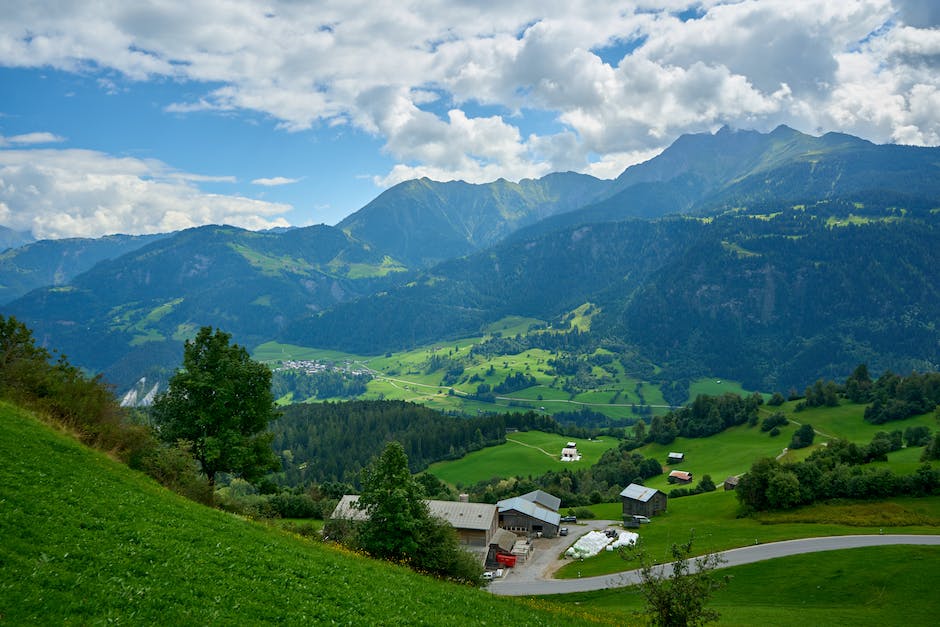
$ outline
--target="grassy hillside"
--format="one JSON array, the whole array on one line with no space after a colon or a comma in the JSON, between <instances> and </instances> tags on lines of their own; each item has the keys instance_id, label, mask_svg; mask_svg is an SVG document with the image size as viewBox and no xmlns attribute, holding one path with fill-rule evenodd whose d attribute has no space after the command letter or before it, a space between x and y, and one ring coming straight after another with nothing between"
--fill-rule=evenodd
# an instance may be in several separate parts
<instances>
[{"instance_id":1,"label":"grassy hillside","mask_svg":"<svg viewBox=\"0 0 940 627\"><path fill-rule=\"evenodd\" d=\"M834 626L934 625L940 606L935 588L940 582L940 547L897 546L827 552L824 559L812 554L796 556L732 568L721 572L732 577L729 586L715 594L709 606L720 611L720 625L744 625L787 626L823 625ZM644 606L638 590L613 590L550 597L580 608L589 608L624 623L637 622L636 612Z\"/></svg>"},{"instance_id":2,"label":"grassy hillside","mask_svg":"<svg viewBox=\"0 0 940 627\"><path fill-rule=\"evenodd\" d=\"M368 400L402 400L421 404L442 411L456 411L464 413L519 411L535 410L549 414L577 412L585 409L631 423L636 419L635 406L649 405L652 414L665 414L669 409L658 384L628 375L619 361L613 360L608 367L613 375L598 367L593 369L599 380L606 377L604 384L572 393L563 389L565 379L551 374L548 361L559 355L547 350L531 349L513 354L500 354L489 357L471 353L471 349L489 336L467 338L373 357L272 342L261 344L254 349L253 358L276 368L289 360L317 362L339 368L369 369L375 377L368 383L366 393L357 398ZM491 402L481 402L471 397L481 383L495 387L515 372L534 377L536 385L509 393L495 395ZM749 394L738 382L711 378L692 381L688 401L700 394L718 395L726 392ZM538 320L508 316L494 325L491 331L512 335L523 332ZM458 364L463 373L453 381L447 380L447 371ZM301 402L309 399L291 396L282 402Z\"/></svg>"},{"instance_id":3,"label":"grassy hillside","mask_svg":"<svg viewBox=\"0 0 940 627\"><path fill-rule=\"evenodd\" d=\"M573 439L565 436L534 431L507 434L507 444L486 448L469 454L458 460L433 464L429 467L427 472L452 485L466 486L495 477L508 477L518 475L539 475L551 470L558 472L565 469L578 470L596 464L605 450L617 446L617 441L612 438L606 437L590 441L575 439L583 459L577 462L560 462L560 455L565 443Z\"/></svg>"},{"instance_id":4,"label":"grassy hillside","mask_svg":"<svg viewBox=\"0 0 940 627\"><path fill-rule=\"evenodd\" d=\"M0 621L15 624L111 623L156 624L324 624L478 624L510 621L519 624L586 623L583 613L540 603L535 606L420 576L406 569L372 561L188 502L101 454L82 447L66 435L55 432L11 405L0 404L0 538Z\"/></svg>"},{"instance_id":5,"label":"grassy hillside","mask_svg":"<svg viewBox=\"0 0 940 627\"><path fill-rule=\"evenodd\" d=\"M940 497L918 498L900 498L877 502L852 502L816 505L791 511L768 513L753 517L738 517L739 507L733 492L718 491L695 496L669 500L667 512L656 516L651 524L642 525L638 531L652 558L667 562L671 545L687 541L691 532L695 534L694 550L698 554L729 549L754 544L801 538L861 534L898 533L940 533ZM585 577L616 572L629 568L615 553L603 552L597 556L578 562L571 562L561 568L555 576L561 578L576 578L579 572ZM623 513L621 503L589 506L599 518L619 519Z\"/></svg>"},{"instance_id":6,"label":"grassy hillside","mask_svg":"<svg viewBox=\"0 0 940 627\"><path fill-rule=\"evenodd\" d=\"M789 402L779 407L761 407L761 419L777 411L783 412L792 422L780 429L780 434L774 438L757 427L737 426L707 438L678 438L668 445L648 444L636 450L642 455L660 461L664 466L664 474L647 480L645 484L667 492L676 486L668 484L667 478L669 470L678 469L692 472L696 482L706 473L719 485L729 476L744 474L758 458L780 456L788 461L797 461L804 458L830 438L838 437L862 444L868 443L877 432L923 425L933 430L936 424L934 416L930 413L881 425L871 425L863 420L865 405L844 403L838 407L817 407L798 412L793 410L797 402ZM431 466L429 472L455 486L458 481L465 485L494 477L539 475L549 470L559 470L565 467L561 462L554 461L536 450L526 449L513 442L483 449L458 460L441 462ZM915 447L889 453L887 463L896 472L904 474L914 472L919 465L923 447ZM814 447L784 452L797 428L804 423L812 424L817 433ZM675 466L665 466L667 455L671 451L685 452L685 461ZM527 444L535 443L539 437L531 433L513 435ZM547 436L550 442L565 440L564 436ZM595 457L584 457L590 463L596 463L602 450ZM579 444L584 450L591 451L592 443ZM732 381L720 385L734 385ZM568 466L573 470L581 466Z\"/></svg>"}]
</instances>

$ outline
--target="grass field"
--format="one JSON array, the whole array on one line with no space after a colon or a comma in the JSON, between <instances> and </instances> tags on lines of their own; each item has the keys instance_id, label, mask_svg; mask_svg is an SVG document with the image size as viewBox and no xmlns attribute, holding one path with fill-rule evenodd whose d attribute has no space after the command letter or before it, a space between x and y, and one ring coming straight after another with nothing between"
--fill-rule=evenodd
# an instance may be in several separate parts
<instances>
[{"instance_id":1,"label":"grass field","mask_svg":"<svg viewBox=\"0 0 940 627\"><path fill-rule=\"evenodd\" d=\"M640 454L660 461L665 465L668 453L673 450L685 453L685 461L674 466L666 466L663 475L649 479L645 484L667 492L674 487L667 482L668 471L678 469L692 472L696 483L704 474L709 474L717 486L729 476L741 474L747 471L755 460L761 457L777 457L788 444L793 432L797 427L791 424L781 429L781 434L774 437L756 427L737 426L709 438L678 438L668 445L649 444L637 449Z\"/></svg>"},{"instance_id":2,"label":"grass field","mask_svg":"<svg viewBox=\"0 0 940 627\"><path fill-rule=\"evenodd\" d=\"M880 426L870 425L863 420L864 407L859 405L844 405L834 408L815 408L798 412L793 411L794 402L780 408L791 418L791 423L781 428L779 436L772 436L756 427L741 425L707 438L678 438L668 445L648 444L635 450L642 455L658 460L664 465L664 474L647 480L647 485L667 492L676 486L668 484L667 478L669 470L678 469L692 472L696 483L704 474L709 474L718 486L729 476L744 474L757 458L779 456L782 461L794 462L805 458L830 437L839 437L866 444L875 433L917 425L925 425L935 429L933 414L927 414ZM530 451L522 451L512 442L474 452L463 459L434 464L429 471L448 483L468 485L480 480L498 477L537 475L549 470L557 470L560 463ZM890 452L887 463L896 473L905 474L913 473L920 464L919 458L924 448L919 447ZM805 422L820 426L819 430L827 435L817 435L814 447L784 452L798 426ZM678 465L666 466L667 453L677 451L685 453L685 461ZM768 407L761 408L762 416L769 415ZM558 441L566 440L561 436L552 436Z\"/></svg>"},{"instance_id":3,"label":"grass field","mask_svg":"<svg viewBox=\"0 0 940 627\"><path fill-rule=\"evenodd\" d=\"M594 440L574 439L582 456L582 460L575 462L560 462L561 449L573 438L534 431L507 434L506 444L475 451L458 460L433 464L426 471L453 486L466 486L495 477L539 475L551 470L559 471L568 468L574 470L588 467L596 463L607 449L617 446L617 440L607 437Z\"/></svg>"},{"instance_id":4,"label":"grass field","mask_svg":"<svg viewBox=\"0 0 940 627\"><path fill-rule=\"evenodd\" d=\"M801 424L810 423L818 433L825 435L842 438L859 443L868 443L877 432L882 431L889 432L896 429L903 430L909 426L927 425L934 432L937 428L937 422L933 412L902 420L890 422L880 425L872 425L863 420L865 405L852 404L843 400L838 407L812 407L799 412L795 411L796 402L790 401L777 408L764 405L761 409L761 415L766 416L780 410L790 419Z\"/></svg>"},{"instance_id":5,"label":"grass field","mask_svg":"<svg viewBox=\"0 0 940 627\"><path fill-rule=\"evenodd\" d=\"M486 592L431 579L397 566L377 562L183 500L147 478L45 426L18 409L0 403L0 607L0 624L89 624L242 625L271 624L302 624L471 625L513 622L521 625L594 624L587 610L495 597Z\"/></svg>"},{"instance_id":6,"label":"grass field","mask_svg":"<svg viewBox=\"0 0 940 627\"><path fill-rule=\"evenodd\" d=\"M743 388L739 382L722 379L710 378L701 378L691 383L690 386L689 402L693 400L699 395L718 396L727 393L731 393L745 396L751 393Z\"/></svg>"},{"instance_id":7,"label":"grass field","mask_svg":"<svg viewBox=\"0 0 940 627\"><path fill-rule=\"evenodd\" d=\"M752 625L804 627L808 625L882 627L886 625L928 626L936 624L940 603L936 588L940 582L940 547L897 546L826 552L823 559L817 554L795 556L726 569L718 574L732 577L727 586L715 593L708 607L720 612L719 625ZM642 623L643 600L637 588L627 588L549 597L545 598L583 608L590 608L595 613L626 624Z\"/></svg>"},{"instance_id":8,"label":"grass field","mask_svg":"<svg viewBox=\"0 0 940 627\"><path fill-rule=\"evenodd\" d=\"M654 414L665 414L669 409L657 385L630 377L617 359L609 363L613 375L595 366L593 374L607 382L598 387L573 394L562 390L557 377L550 373L548 362L554 354L537 348L512 355L500 355L489 358L471 354L472 347L483 341L484 337L472 337L411 350L376 356L365 356L270 342L257 346L253 352L253 358L274 365L283 360L312 360L337 363L349 362L370 369L376 377L368 384L364 399L403 400L423 404L435 409L461 412L467 414L533 410L550 414L588 409L630 423L637 418L634 406L649 404ZM494 402L480 402L470 398L481 383L494 387L512 373L523 373L535 378L536 386L497 396ZM487 333L501 333L508 336L526 332L530 326L544 323L531 318L509 317L487 327ZM727 391L744 392L738 383L703 379L692 384L692 398L699 393L719 394ZM449 365L431 370L430 361L433 357L446 360L449 364L458 363L465 369L458 381L448 386L441 385ZM578 324L586 324L589 318L585 317Z\"/></svg>"},{"instance_id":9,"label":"grass field","mask_svg":"<svg viewBox=\"0 0 940 627\"><path fill-rule=\"evenodd\" d=\"M823 536L878 533L940 533L940 497L894 499L887 502L873 502L818 505L787 512L780 512L753 517L738 517L738 503L733 492L717 491L696 496L669 500L667 512L656 516L651 524L643 524L639 530L642 541L653 558L667 562L672 544L686 542L692 534L696 554L722 550L748 545L790 539ZM555 576L562 578L575 578L580 570L583 577L607 574L631 568L616 553L602 552L598 556L563 566ZM622 511L621 504L591 505L591 510L600 518L620 520Z\"/></svg>"}]
</instances>

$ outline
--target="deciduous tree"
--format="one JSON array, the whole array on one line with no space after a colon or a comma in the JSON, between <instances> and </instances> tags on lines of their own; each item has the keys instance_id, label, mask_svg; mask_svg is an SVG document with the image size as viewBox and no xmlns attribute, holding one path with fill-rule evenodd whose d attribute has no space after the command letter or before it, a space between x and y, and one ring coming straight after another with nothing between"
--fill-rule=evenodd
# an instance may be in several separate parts
<instances>
[{"instance_id":1,"label":"deciduous tree","mask_svg":"<svg viewBox=\"0 0 940 627\"><path fill-rule=\"evenodd\" d=\"M190 441L193 454L212 486L218 472L230 473L250 481L258 481L266 472L278 469L278 462L270 446L271 436L266 430L269 423L277 417L271 387L271 372L266 365L253 361L243 347L230 343L230 334L204 326L194 338L185 343L182 369L171 378L167 392L157 398L153 408L153 420L162 439L169 442Z\"/></svg>"},{"instance_id":2,"label":"deciduous tree","mask_svg":"<svg viewBox=\"0 0 940 627\"><path fill-rule=\"evenodd\" d=\"M426 505L422 499L422 490L409 471L407 456L401 444L393 441L389 443L378 458L361 473L362 490L357 506L368 514L368 519L362 523L359 539L360 546L370 554L378 558L406 561L412 560L418 552L419 535L423 524L430 516Z\"/></svg>"},{"instance_id":3,"label":"deciduous tree","mask_svg":"<svg viewBox=\"0 0 940 627\"><path fill-rule=\"evenodd\" d=\"M663 627L682 627L700 625L717 620L719 616L718 611L706 607L711 595L726 584L729 578L716 576L713 572L725 561L719 554L711 553L691 559L693 540L691 536L688 542L681 545L673 544L671 548L673 563L662 566L657 565L641 547L623 548L621 555L627 559L639 559L640 587L646 602L646 610L652 625Z\"/></svg>"}]
</instances>

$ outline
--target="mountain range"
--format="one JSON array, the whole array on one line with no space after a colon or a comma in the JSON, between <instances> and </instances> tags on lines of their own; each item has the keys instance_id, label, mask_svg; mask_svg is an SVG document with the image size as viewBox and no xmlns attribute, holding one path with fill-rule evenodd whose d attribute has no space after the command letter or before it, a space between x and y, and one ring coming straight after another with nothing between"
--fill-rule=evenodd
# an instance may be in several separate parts
<instances>
[{"instance_id":1,"label":"mountain range","mask_svg":"<svg viewBox=\"0 0 940 627\"><path fill-rule=\"evenodd\" d=\"M876 144L833 132L817 138L780 126L770 133L730 130L684 136L658 156L609 181L572 173L553 174L539 179L477 185L416 180L394 186L335 227L319 226L259 234L230 227L205 227L154 237L32 243L6 252L0 260L3 312L25 321L42 341L123 388L156 369L172 368L181 358L180 343L202 325L218 325L248 347L269 340L372 354L480 333L485 324L512 314L553 321L586 302L600 309L585 346L622 345L680 377L701 373L725 373L767 390L833 373L841 378L854 362L867 361L875 368L935 368L940 359L940 297L935 275L940 196L940 149Z\"/></svg>"}]
</instances>

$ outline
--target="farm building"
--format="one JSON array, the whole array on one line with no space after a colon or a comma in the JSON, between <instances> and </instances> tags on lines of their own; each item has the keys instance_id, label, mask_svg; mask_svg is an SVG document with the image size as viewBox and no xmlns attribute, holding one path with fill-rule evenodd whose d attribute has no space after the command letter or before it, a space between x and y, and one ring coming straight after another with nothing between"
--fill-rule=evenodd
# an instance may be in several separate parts
<instances>
[{"instance_id":1,"label":"farm building","mask_svg":"<svg viewBox=\"0 0 940 627\"><path fill-rule=\"evenodd\" d=\"M723 486L725 491L735 490L738 485L739 481L739 477L735 476L729 476L724 482Z\"/></svg>"},{"instance_id":2,"label":"farm building","mask_svg":"<svg viewBox=\"0 0 940 627\"><path fill-rule=\"evenodd\" d=\"M576 442L568 442L562 450L561 457L561 462L581 461L581 456L577 449Z\"/></svg>"},{"instance_id":3,"label":"farm building","mask_svg":"<svg viewBox=\"0 0 940 627\"><path fill-rule=\"evenodd\" d=\"M512 555L513 549L518 538L515 533L504 529L497 529L490 541L489 551L486 560L485 564L487 568L495 568L499 566L500 562L496 559L498 555Z\"/></svg>"},{"instance_id":4,"label":"farm building","mask_svg":"<svg viewBox=\"0 0 940 627\"><path fill-rule=\"evenodd\" d=\"M368 514L357 507L359 495L344 495L334 509L330 517L332 519L353 521L354 522L360 522L368 519Z\"/></svg>"},{"instance_id":5,"label":"farm building","mask_svg":"<svg viewBox=\"0 0 940 627\"><path fill-rule=\"evenodd\" d=\"M625 519L634 515L640 515L650 517L667 510L667 495L661 491L637 484L631 484L620 493L622 501L622 512Z\"/></svg>"},{"instance_id":6,"label":"farm building","mask_svg":"<svg viewBox=\"0 0 940 627\"><path fill-rule=\"evenodd\" d=\"M693 477L691 472L682 471L676 470L672 470L667 479L669 483L689 484L693 481Z\"/></svg>"},{"instance_id":7,"label":"farm building","mask_svg":"<svg viewBox=\"0 0 940 627\"><path fill-rule=\"evenodd\" d=\"M556 537L560 524L560 514L537 503L524 497L507 498L497 503L499 522L499 527L513 532L519 535L539 535L549 538Z\"/></svg>"},{"instance_id":8,"label":"farm building","mask_svg":"<svg viewBox=\"0 0 940 627\"><path fill-rule=\"evenodd\" d=\"M667 457L667 464L672 465L680 463L684 461L684 453L678 452L670 452Z\"/></svg>"},{"instance_id":9,"label":"farm building","mask_svg":"<svg viewBox=\"0 0 940 627\"><path fill-rule=\"evenodd\" d=\"M552 511L558 512L561 503L561 499L541 490L536 490L522 495L518 498L521 498L530 501Z\"/></svg>"},{"instance_id":10,"label":"farm building","mask_svg":"<svg viewBox=\"0 0 940 627\"><path fill-rule=\"evenodd\" d=\"M432 500L425 501L432 516L445 520L456 530L461 544L467 547L474 547L485 551L489 546L493 536L498 529L497 507L491 504ZM357 507L359 495L344 495L332 513L331 518L354 521L363 521L367 519L367 513Z\"/></svg>"}]
</instances>

